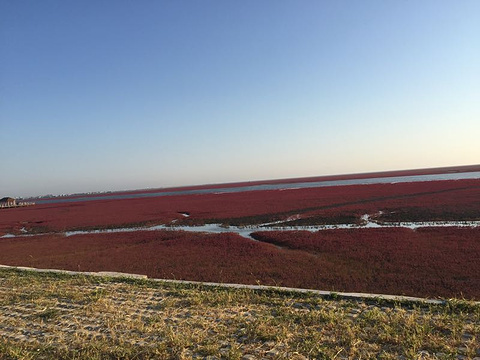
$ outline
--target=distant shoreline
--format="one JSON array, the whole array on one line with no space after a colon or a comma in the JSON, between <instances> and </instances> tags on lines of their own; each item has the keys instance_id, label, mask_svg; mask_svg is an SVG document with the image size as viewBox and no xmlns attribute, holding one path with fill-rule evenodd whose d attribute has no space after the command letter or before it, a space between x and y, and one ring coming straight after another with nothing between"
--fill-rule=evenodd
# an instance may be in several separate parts
<instances>
[{"instance_id":1,"label":"distant shoreline","mask_svg":"<svg viewBox=\"0 0 480 360\"><path fill-rule=\"evenodd\" d=\"M182 195L196 195L218 193L227 193L266 190L285 190L301 188L358 185L411 182L469 179L480 178L480 165L468 166L430 169L410 170L344 175L289 179L240 183L207 185L186 187L168 188L144 191L140 190L119 192L113 192L72 196L64 196L45 198L32 198L27 200L34 200L38 204L48 204L105 200L113 200Z\"/></svg>"}]
</instances>

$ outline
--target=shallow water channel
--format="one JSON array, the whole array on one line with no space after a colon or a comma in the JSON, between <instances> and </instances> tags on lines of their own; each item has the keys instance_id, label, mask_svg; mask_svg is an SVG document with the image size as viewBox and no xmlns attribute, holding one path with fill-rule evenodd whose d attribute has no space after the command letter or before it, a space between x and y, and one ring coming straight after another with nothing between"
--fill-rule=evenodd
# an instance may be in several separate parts
<instances>
[{"instance_id":1,"label":"shallow water channel","mask_svg":"<svg viewBox=\"0 0 480 360\"><path fill-rule=\"evenodd\" d=\"M70 236L81 234L87 234L120 232L165 230L176 231L184 231L202 233L235 233L245 238L255 240L251 235L252 233L270 231L304 231L315 232L324 230L343 229L381 228L386 228L399 227L413 229L424 227L480 227L480 221L453 221L431 222L403 222L384 224L371 221L369 217L363 216L364 222L362 225L353 224L317 225L307 226L272 226L264 224L238 227L239 226L225 226L221 224L207 224L200 226L184 226L160 225L144 228L124 228L100 230L66 232L65 235Z\"/></svg>"},{"instance_id":2,"label":"shallow water channel","mask_svg":"<svg viewBox=\"0 0 480 360\"><path fill-rule=\"evenodd\" d=\"M118 233L126 232L167 230L172 231L184 231L202 233L212 233L216 234L223 233L235 233L247 239L255 240L251 235L252 233L270 231L304 231L315 232L324 230L345 229L384 228L400 227L403 228L415 229L423 227L480 227L480 221L446 221L424 222L411 222L379 223L371 219L369 215L362 215L362 224L340 224L322 225L300 226L278 226L279 223L271 223L238 227L239 226L225 226L221 224L207 224L200 226L164 225L159 225L148 227L124 228L101 229L95 230L68 231L63 234L68 237L69 236L89 234ZM40 234L29 234L24 231L20 235L9 234L4 235L0 238L18 238L32 236L47 235L52 233Z\"/></svg>"}]
</instances>

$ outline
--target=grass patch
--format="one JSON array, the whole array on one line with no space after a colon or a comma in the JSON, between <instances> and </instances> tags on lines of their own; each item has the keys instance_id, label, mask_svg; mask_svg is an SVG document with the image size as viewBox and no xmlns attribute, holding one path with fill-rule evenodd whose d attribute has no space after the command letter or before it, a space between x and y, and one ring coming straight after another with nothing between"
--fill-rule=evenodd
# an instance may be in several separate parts
<instances>
[{"instance_id":1,"label":"grass patch","mask_svg":"<svg viewBox=\"0 0 480 360\"><path fill-rule=\"evenodd\" d=\"M125 279L45 273L1 269L0 277L0 359L184 359L214 357L224 359L241 359L246 353L261 358L284 359L334 359L365 358L396 359L400 358L451 359L461 355L471 358L477 356L480 333L480 304L452 298L439 305L381 301L375 298L364 301L343 299L337 295L322 297L309 293L209 287L195 284L180 284L138 279Z\"/></svg>"}]
</instances>

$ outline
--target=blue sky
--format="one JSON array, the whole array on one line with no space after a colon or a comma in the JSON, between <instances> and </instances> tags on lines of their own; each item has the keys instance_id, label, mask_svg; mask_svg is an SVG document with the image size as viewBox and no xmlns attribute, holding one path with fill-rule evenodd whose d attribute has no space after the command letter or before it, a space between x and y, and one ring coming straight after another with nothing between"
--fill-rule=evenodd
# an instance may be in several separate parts
<instances>
[{"instance_id":1,"label":"blue sky","mask_svg":"<svg viewBox=\"0 0 480 360\"><path fill-rule=\"evenodd\" d=\"M200 1L21 1L1 1L0 7L0 195L23 196L223 182L471 164L480 164L480 1Z\"/></svg>"}]
</instances>

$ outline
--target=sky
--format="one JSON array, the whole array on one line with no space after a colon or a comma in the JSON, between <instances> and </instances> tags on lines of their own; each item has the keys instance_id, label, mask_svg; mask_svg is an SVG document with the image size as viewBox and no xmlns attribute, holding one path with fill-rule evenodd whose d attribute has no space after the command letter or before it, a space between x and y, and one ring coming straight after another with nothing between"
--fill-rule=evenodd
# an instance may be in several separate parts
<instances>
[{"instance_id":1,"label":"sky","mask_svg":"<svg viewBox=\"0 0 480 360\"><path fill-rule=\"evenodd\" d=\"M281 0L268 1L96 0L77 1L63 0L2 0L0 6L0 196L26 196L159 187L461 165L480 164L480 1L407 0L403 1Z\"/></svg>"}]
</instances>

